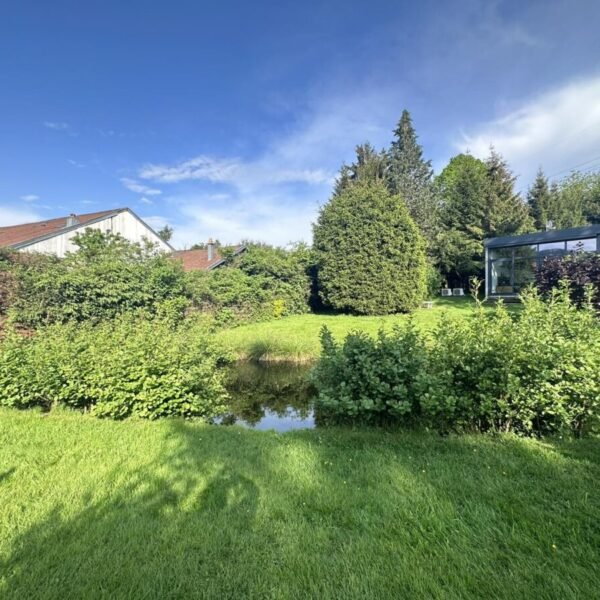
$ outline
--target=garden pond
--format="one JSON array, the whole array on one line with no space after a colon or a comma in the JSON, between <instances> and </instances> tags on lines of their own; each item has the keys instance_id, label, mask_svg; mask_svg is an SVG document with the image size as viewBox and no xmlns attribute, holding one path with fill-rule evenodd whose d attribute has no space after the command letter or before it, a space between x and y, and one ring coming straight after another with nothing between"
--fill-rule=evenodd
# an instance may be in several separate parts
<instances>
[{"instance_id":1,"label":"garden pond","mask_svg":"<svg viewBox=\"0 0 600 600\"><path fill-rule=\"evenodd\" d=\"M297 429L315 428L316 424L313 407L314 389L308 381L311 365L275 362L238 362L229 368L226 386L230 396L228 413L215 422L225 425L237 424L260 430L273 430L281 432Z\"/></svg>"}]
</instances>

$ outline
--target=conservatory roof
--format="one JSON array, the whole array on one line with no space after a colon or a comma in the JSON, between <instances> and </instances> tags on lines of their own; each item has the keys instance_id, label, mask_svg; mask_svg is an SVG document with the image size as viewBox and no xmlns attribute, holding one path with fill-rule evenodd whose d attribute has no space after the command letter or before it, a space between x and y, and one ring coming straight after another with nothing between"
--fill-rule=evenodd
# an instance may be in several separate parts
<instances>
[{"instance_id":1,"label":"conservatory roof","mask_svg":"<svg viewBox=\"0 0 600 600\"><path fill-rule=\"evenodd\" d=\"M554 242L592 238L600 235L600 224L582 227L531 233L521 235L507 236L485 239L483 244L487 248L493 248L526 245L531 245L541 243Z\"/></svg>"}]
</instances>

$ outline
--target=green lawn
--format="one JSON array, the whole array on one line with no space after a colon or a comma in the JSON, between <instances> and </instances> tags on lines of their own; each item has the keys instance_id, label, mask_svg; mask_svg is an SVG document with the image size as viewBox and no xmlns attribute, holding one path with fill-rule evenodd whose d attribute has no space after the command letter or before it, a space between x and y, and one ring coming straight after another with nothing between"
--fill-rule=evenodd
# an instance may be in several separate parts
<instances>
[{"instance_id":1,"label":"green lawn","mask_svg":"<svg viewBox=\"0 0 600 600\"><path fill-rule=\"evenodd\" d=\"M273 321L249 324L221 331L218 336L235 354L240 359L249 359L310 361L316 359L320 353L319 332L323 324L327 326L338 340L343 339L347 333L353 330L361 330L371 334L376 334L380 328L390 329L393 325L407 320L407 315L396 315L377 317L352 316L348 315L307 314L287 317ZM430 331L437 325L442 314L446 313L454 317L465 317L470 314L474 303L469 297L436 300L432 309L418 309L414 314L415 323L424 330ZM509 305L511 310L519 309L517 305Z\"/></svg>"},{"instance_id":2,"label":"green lawn","mask_svg":"<svg viewBox=\"0 0 600 600\"><path fill-rule=\"evenodd\" d=\"M59 412L46 415L0 409L0 595L3 599L58 598L511 598L598 598L600 587L600 440L538 442L510 437L469 436L444 438L434 435L366 430L330 429L298 432L284 435L166 420L159 422L114 422Z\"/></svg>"}]
</instances>

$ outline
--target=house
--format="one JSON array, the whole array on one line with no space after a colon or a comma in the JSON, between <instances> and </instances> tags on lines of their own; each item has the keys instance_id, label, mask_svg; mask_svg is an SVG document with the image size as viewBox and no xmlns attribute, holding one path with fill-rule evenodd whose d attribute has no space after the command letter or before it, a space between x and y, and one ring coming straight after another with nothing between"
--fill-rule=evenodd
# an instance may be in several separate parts
<instances>
[{"instance_id":1,"label":"house","mask_svg":"<svg viewBox=\"0 0 600 600\"><path fill-rule=\"evenodd\" d=\"M501 237L484 240L485 258L486 298L515 298L523 288L533 281L536 269L547 256L563 256L576 251L600 252L600 224L562 230L553 230L522 235Z\"/></svg>"},{"instance_id":2,"label":"house","mask_svg":"<svg viewBox=\"0 0 600 600\"><path fill-rule=\"evenodd\" d=\"M173 252L173 257L181 261L184 271L211 270L225 263L225 259L221 254L219 249L213 241L209 240L205 248L177 251ZM246 246L237 246L233 251L233 256L238 255L247 250Z\"/></svg>"},{"instance_id":3,"label":"house","mask_svg":"<svg viewBox=\"0 0 600 600\"><path fill-rule=\"evenodd\" d=\"M168 243L162 240L154 230L132 211L128 207L78 215L73 214L69 216L32 223L5 227L0 227L0 247L6 247L29 252L36 252L64 257L67 252L77 250L72 241L73 237L89 228L120 235L131 242L142 242L147 240L157 245L160 250L172 253L173 249Z\"/></svg>"}]
</instances>

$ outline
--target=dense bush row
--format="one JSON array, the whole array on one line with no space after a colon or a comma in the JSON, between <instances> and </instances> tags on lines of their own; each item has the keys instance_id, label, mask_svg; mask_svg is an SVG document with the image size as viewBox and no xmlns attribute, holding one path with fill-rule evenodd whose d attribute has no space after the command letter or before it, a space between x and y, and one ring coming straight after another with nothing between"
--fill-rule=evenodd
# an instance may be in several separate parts
<instances>
[{"instance_id":1,"label":"dense bush row","mask_svg":"<svg viewBox=\"0 0 600 600\"><path fill-rule=\"evenodd\" d=\"M9 330L0 343L0 405L22 408L37 406L47 408L58 405L88 410L101 417L122 418L132 416L151 418L175 416L211 418L223 412L226 394L223 384L224 371L220 367L228 358L197 321L192 319L176 326L163 319L148 320L131 314L94 325L90 322L82 323L55 324L38 329L35 334L27 337Z\"/></svg>"},{"instance_id":2,"label":"dense bush row","mask_svg":"<svg viewBox=\"0 0 600 600\"><path fill-rule=\"evenodd\" d=\"M554 290L546 303L536 292L530 292L523 297L523 311L518 319L514 319L501 304L491 314L479 306L470 319L443 321L429 340L410 324L373 339L362 333L350 334L341 345L336 343L327 329L322 332L323 354L312 376L319 392L317 405L332 417L365 421L396 421L413 425L423 425L441 430L514 431L537 434L568 431L578 434L599 429L600 423L600 324L589 303L576 311L564 286L559 290Z\"/></svg>"},{"instance_id":3,"label":"dense bush row","mask_svg":"<svg viewBox=\"0 0 600 600\"><path fill-rule=\"evenodd\" d=\"M311 279L309 272L311 261L310 249L302 244L288 250L251 244L246 252L232 260L228 265L209 272L193 272L188 275L187 287L194 306L215 316L219 323L228 324L244 321L276 318L292 314L300 314L308 311L311 291Z\"/></svg>"},{"instance_id":4,"label":"dense bush row","mask_svg":"<svg viewBox=\"0 0 600 600\"><path fill-rule=\"evenodd\" d=\"M586 290L589 285L594 286L593 302L597 309L600 309L600 254L579 252L563 257L554 257L546 258L542 264L536 271L536 286L543 295L547 296L555 289L559 287L562 281L568 281L571 299L578 307L586 302Z\"/></svg>"},{"instance_id":5,"label":"dense bush row","mask_svg":"<svg viewBox=\"0 0 600 600\"><path fill-rule=\"evenodd\" d=\"M19 283L11 307L13 320L21 324L33 327L49 323L106 319L127 312L143 309L150 314L157 314L165 301L172 306L174 300L185 296L184 275L181 265L150 247L144 247L129 242L118 236L90 229L73 239L80 249L61 260L37 255L36 259L18 266L14 272Z\"/></svg>"},{"instance_id":6,"label":"dense bush row","mask_svg":"<svg viewBox=\"0 0 600 600\"><path fill-rule=\"evenodd\" d=\"M250 320L270 319L309 311L311 292L311 253L307 246L299 245L290 250L253 245L243 255L229 260L226 265L212 271L184 273L180 263L150 247L129 243L121 237L89 230L73 239L79 250L62 259L41 255L3 251L0 255L0 315L10 311L13 322L32 328L51 323L109 319L121 314L143 310L148 316L168 314L172 317L182 317L188 307L213 315L218 323L229 324Z\"/></svg>"}]
</instances>

